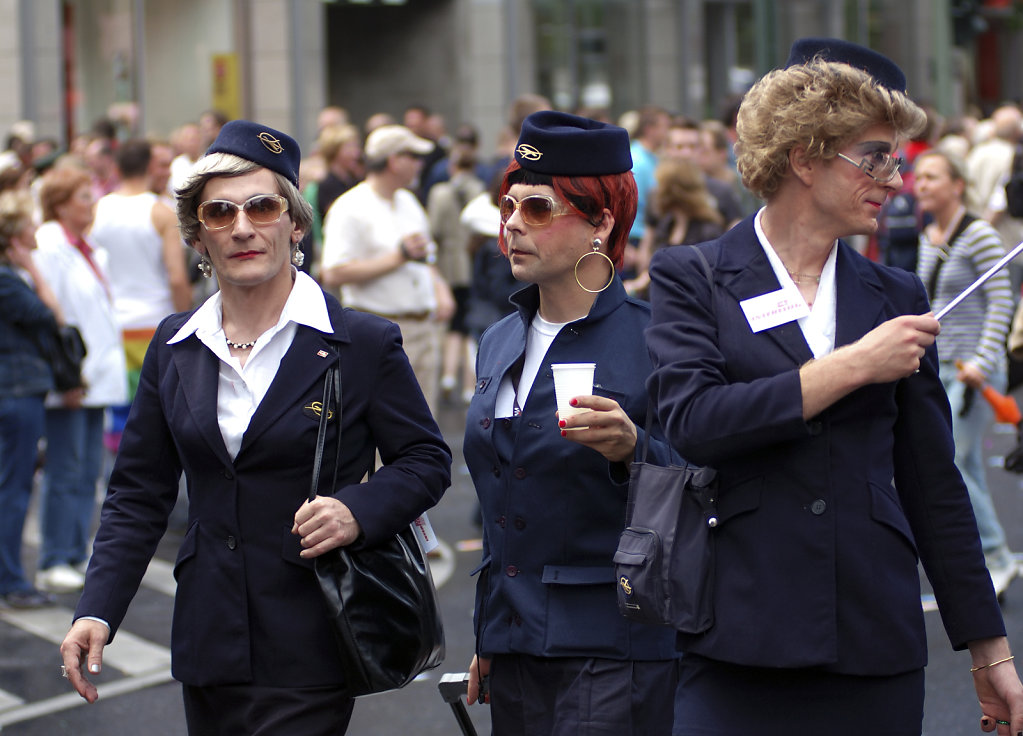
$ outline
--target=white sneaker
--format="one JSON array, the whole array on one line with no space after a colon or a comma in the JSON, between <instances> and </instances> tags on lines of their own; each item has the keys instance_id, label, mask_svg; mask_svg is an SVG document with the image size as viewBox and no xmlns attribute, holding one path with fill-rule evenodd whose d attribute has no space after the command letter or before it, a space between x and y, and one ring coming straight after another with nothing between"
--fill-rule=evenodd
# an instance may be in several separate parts
<instances>
[{"instance_id":1,"label":"white sneaker","mask_svg":"<svg viewBox=\"0 0 1023 736\"><path fill-rule=\"evenodd\" d=\"M35 583L36 588L50 592L59 593L74 592L82 589L84 584L84 576L69 565L64 564L41 570L37 573Z\"/></svg>"}]
</instances>

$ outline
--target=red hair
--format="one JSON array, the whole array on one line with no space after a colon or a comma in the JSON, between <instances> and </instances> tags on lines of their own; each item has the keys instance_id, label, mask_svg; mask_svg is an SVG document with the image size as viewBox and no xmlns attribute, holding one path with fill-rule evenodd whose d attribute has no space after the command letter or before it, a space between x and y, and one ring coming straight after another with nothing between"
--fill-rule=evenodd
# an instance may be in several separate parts
<instances>
[{"instance_id":1,"label":"red hair","mask_svg":"<svg viewBox=\"0 0 1023 736\"><path fill-rule=\"evenodd\" d=\"M553 188L558 198L577 214L594 225L599 224L604 208L608 209L614 218L615 223L607 241L608 255L617 268L621 268L630 230L637 213L637 187L631 171L597 176L556 176L532 172L521 168L517 161L513 159L506 170L499 194L499 198L507 194L513 184L518 183L538 186L547 185ZM502 223L499 238L501 252L507 255L507 247L504 236L504 226Z\"/></svg>"}]
</instances>

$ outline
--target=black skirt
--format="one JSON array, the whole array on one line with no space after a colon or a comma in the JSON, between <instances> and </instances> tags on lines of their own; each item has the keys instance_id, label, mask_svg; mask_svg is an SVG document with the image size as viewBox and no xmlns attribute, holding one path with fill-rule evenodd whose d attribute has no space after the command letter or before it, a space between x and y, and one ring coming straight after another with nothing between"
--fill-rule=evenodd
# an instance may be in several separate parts
<instances>
[{"instance_id":1,"label":"black skirt","mask_svg":"<svg viewBox=\"0 0 1023 736\"><path fill-rule=\"evenodd\" d=\"M673 736L784 736L825 734L833 736L920 736L922 731L924 688L924 669L896 675L879 677L838 674L814 669L779 669L747 667L722 663L694 655L684 655L679 662L679 681L676 693Z\"/></svg>"}]
</instances>

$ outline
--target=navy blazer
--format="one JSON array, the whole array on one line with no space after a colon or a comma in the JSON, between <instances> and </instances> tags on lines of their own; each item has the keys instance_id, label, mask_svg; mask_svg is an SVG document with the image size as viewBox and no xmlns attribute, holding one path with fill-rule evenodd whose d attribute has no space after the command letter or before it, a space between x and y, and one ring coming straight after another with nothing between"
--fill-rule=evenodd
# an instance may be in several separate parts
<instances>
[{"instance_id":1,"label":"navy blazer","mask_svg":"<svg viewBox=\"0 0 1023 736\"><path fill-rule=\"evenodd\" d=\"M954 464L948 401L937 374L937 350L928 349L918 374L895 382L861 387L807 422L803 420L799 368L813 357L795 321L753 334L738 302L781 287L755 234L752 216L718 239L701 247L714 270L713 290L693 247L676 247L657 253L651 265L652 320L646 336L655 365L649 384L668 441L688 459L718 468L720 480L714 627L702 636L680 636L683 649L727 662L766 667L820 667L849 674L888 675L923 667L927 655L917 562L921 560L937 598L948 636L957 650L975 639L1005 634L1002 619L985 566L969 497ZM836 347L847 345L893 316L929 312L923 286L914 274L870 262L840 241L836 266L837 308Z\"/></svg>"},{"instance_id":2,"label":"navy blazer","mask_svg":"<svg viewBox=\"0 0 1023 736\"><path fill-rule=\"evenodd\" d=\"M160 539L177 496L179 475L184 471L189 499L188 528L175 564L177 587L172 636L172 663L174 678L193 686L244 684L296 687L340 685L343 678L323 600L312 571L312 560L301 559L299 537L291 533L295 513L308 496L325 371L339 359L342 379L342 457L338 486L332 489L333 452L325 452L320 495L332 495L349 507L363 530L358 544L372 544L392 535L438 501L450 481L450 453L429 410L403 350L398 326L379 317L343 309L334 297L326 295L333 335L300 326L232 461L223 442L217 419L218 358L193 335L176 344L166 344L190 315L177 314L163 320L150 344L110 482L84 590L75 616L92 615L110 622L114 636ZM373 464L377 448L384 464L367 483L360 482ZM334 448L337 421L329 425L327 448Z\"/></svg>"},{"instance_id":3,"label":"navy blazer","mask_svg":"<svg viewBox=\"0 0 1023 736\"><path fill-rule=\"evenodd\" d=\"M496 396L503 378L518 366L524 356L526 333L539 305L538 287L529 286L512 297L519 311L499 321L482 336L478 353L476 392L468 410L463 452L482 507L484 547L477 590L475 625L479 652L485 654L520 653L549 657L571 656L653 660L675 657L673 631L631 622L618 614L612 557L625 524L628 473L624 463L612 463L594 450L559 436L551 362L595 362L594 394L615 399L638 427L637 454L642 446L648 403L644 385L651 368L642 333L649 319L649 304L627 297L621 281L616 277L609 288L599 294L587 316L564 327L554 340L533 383L521 415L514 419L495 418ZM665 464L669 450L657 431L650 441L650 462Z\"/></svg>"}]
</instances>

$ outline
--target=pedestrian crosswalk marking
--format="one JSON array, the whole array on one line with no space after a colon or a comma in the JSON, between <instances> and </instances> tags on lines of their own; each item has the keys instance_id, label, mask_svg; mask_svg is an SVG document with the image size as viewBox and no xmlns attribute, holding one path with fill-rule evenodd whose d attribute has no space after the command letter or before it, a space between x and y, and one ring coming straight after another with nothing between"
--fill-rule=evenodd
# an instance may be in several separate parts
<instances>
[{"instance_id":1,"label":"pedestrian crosswalk marking","mask_svg":"<svg viewBox=\"0 0 1023 736\"><path fill-rule=\"evenodd\" d=\"M27 721L87 704L78 694L72 691L68 693L8 709L0 708L0 728L22 722ZM143 676L122 679L109 683L99 685L97 689L101 699L115 697L173 681L169 668Z\"/></svg>"},{"instance_id":2,"label":"pedestrian crosswalk marking","mask_svg":"<svg viewBox=\"0 0 1023 736\"><path fill-rule=\"evenodd\" d=\"M170 667L170 650L122 630L117 633L113 642L104 649L103 658L104 667L113 667L130 676L137 676ZM0 619L38 637L59 645L70 626L73 614L69 608L53 607L44 609L24 610L9 610L0 612ZM59 654L55 649L52 666L55 674L61 664Z\"/></svg>"},{"instance_id":3,"label":"pedestrian crosswalk marking","mask_svg":"<svg viewBox=\"0 0 1023 736\"><path fill-rule=\"evenodd\" d=\"M22 705L25 701L21 698L11 693L1 690L0 691L0 713L18 706Z\"/></svg>"}]
</instances>

